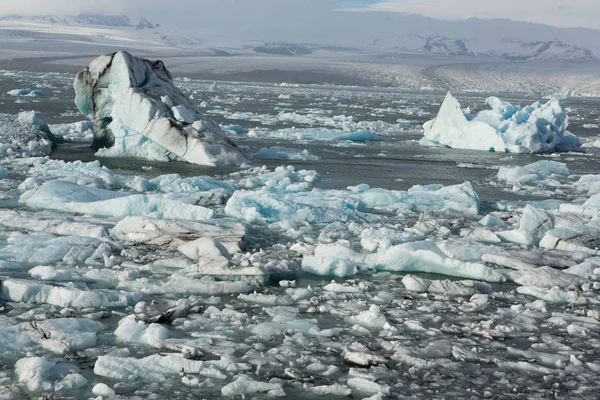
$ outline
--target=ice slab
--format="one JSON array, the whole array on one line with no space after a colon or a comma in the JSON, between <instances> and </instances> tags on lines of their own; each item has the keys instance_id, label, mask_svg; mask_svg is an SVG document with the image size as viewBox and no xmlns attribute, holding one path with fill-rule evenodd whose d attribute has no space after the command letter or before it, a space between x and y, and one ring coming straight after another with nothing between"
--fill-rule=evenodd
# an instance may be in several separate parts
<instances>
[{"instance_id":1,"label":"ice slab","mask_svg":"<svg viewBox=\"0 0 600 400\"><path fill-rule=\"evenodd\" d=\"M368 268L380 271L401 272L424 272L492 282L506 282L504 274L480 263L466 262L451 258L434 242L424 240L393 246L375 253L365 254L356 253L350 249L337 245L317 245L314 258L309 258L309 271L315 273L324 273L328 275L334 275L330 272L335 270L335 266L339 265L341 260L356 268ZM313 266L318 264L318 268Z\"/></svg>"},{"instance_id":2,"label":"ice slab","mask_svg":"<svg viewBox=\"0 0 600 400\"><path fill-rule=\"evenodd\" d=\"M112 237L129 243L176 247L203 237L209 237L218 240L232 254L244 249L247 236L246 227L238 222L228 219L196 221L170 220L159 220L142 216L130 216L122 219L109 231Z\"/></svg>"},{"instance_id":3,"label":"ice slab","mask_svg":"<svg viewBox=\"0 0 600 400\"><path fill-rule=\"evenodd\" d=\"M137 294L118 291L102 290L84 290L66 286L55 286L34 281L9 278L3 281L0 290L2 300L13 302L36 303L44 303L62 307L85 308L123 308L134 304L141 299L141 295Z\"/></svg>"},{"instance_id":4,"label":"ice slab","mask_svg":"<svg viewBox=\"0 0 600 400\"><path fill-rule=\"evenodd\" d=\"M535 185L560 186L562 180L569 176L570 172L566 164L549 160L543 160L520 167L500 167L497 176L500 180L515 184L526 185Z\"/></svg>"},{"instance_id":5,"label":"ice slab","mask_svg":"<svg viewBox=\"0 0 600 400\"><path fill-rule=\"evenodd\" d=\"M29 391L34 392L40 391L51 392L59 392L63 390L70 390L82 388L89 382L80 374L80 370L76 365L69 363L61 363L41 357L29 357L18 360L15 366L15 372L19 382L25 385Z\"/></svg>"},{"instance_id":6,"label":"ice slab","mask_svg":"<svg viewBox=\"0 0 600 400\"><path fill-rule=\"evenodd\" d=\"M381 189L371 189L366 185L360 185L345 191L314 189L308 192L285 192L265 190L251 191L237 190L228 201L225 210L226 214L248 222L268 222L291 221L295 223L323 223L359 221L368 218L367 209L392 211L397 210L417 212L429 211L444 212L456 212L468 214L478 214L480 205L479 199L471 184L467 182L463 184L444 187L440 185L424 186L415 186L406 192Z\"/></svg>"},{"instance_id":7,"label":"ice slab","mask_svg":"<svg viewBox=\"0 0 600 400\"><path fill-rule=\"evenodd\" d=\"M442 104L436 118L424 124L425 139L430 142L455 148L502 152L525 153L540 153L558 151L567 151L581 146L579 139L566 130L568 124L566 115L557 99L551 99L545 104L536 103L523 108L515 106L496 97L490 97L485 101L492 109L482 111L475 116L463 113L460 104L449 92Z\"/></svg>"},{"instance_id":8,"label":"ice slab","mask_svg":"<svg viewBox=\"0 0 600 400\"><path fill-rule=\"evenodd\" d=\"M200 220L212 218L214 212L208 208L187 204L180 201L167 199L158 194L150 194L146 195L112 191L83 186L60 180L54 180L45 183L41 186L25 193L21 197L20 202L30 207L110 217L143 216L148 216L159 219Z\"/></svg>"}]
</instances>

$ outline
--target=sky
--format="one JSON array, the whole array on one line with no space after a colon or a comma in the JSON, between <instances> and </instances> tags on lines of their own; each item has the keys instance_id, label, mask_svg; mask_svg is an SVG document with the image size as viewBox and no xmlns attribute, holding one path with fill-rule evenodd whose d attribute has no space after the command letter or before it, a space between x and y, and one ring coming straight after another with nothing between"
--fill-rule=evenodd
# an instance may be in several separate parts
<instances>
[{"instance_id":1,"label":"sky","mask_svg":"<svg viewBox=\"0 0 600 400\"><path fill-rule=\"evenodd\" d=\"M567 1L561 0L504 0L500 1L492 0L389 0L385 1L351 0L344 0L360 10L413 13L441 19L457 19L476 18L489 19L506 18L518 21L541 23L561 27L584 27L596 29L600 29L600 0L571 0Z\"/></svg>"},{"instance_id":2,"label":"sky","mask_svg":"<svg viewBox=\"0 0 600 400\"><path fill-rule=\"evenodd\" d=\"M290 16L299 11L301 15L319 12L326 13L332 10L341 9L359 12L378 11L386 13L404 13L417 14L444 20L454 20L472 18L481 18L485 19L506 18L518 21L533 22L563 27L583 27L600 29L600 0L525 0L387 0L383 1L371 0L171 0L167 2L162 0L41 0L0 0L0 14L52 14L65 15L83 12L98 12L108 14L164 15L196 12L198 23L202 23L202 12L204 8L215 10L219 9L224 13L233 13L250 12L249 19L253 14L254 10L264 12L270 8L285 11L286 6L290 8Z\"/></svg>"}]
</instances>

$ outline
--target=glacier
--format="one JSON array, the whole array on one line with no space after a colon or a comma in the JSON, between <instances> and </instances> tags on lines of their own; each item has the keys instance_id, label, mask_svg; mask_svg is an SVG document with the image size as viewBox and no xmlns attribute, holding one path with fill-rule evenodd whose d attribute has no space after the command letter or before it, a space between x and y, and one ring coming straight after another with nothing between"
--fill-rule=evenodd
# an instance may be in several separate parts
<instances>
[{"instance_id":1,"label":"glacier","mask_svg":"<svg viewBox=\"0 0 600 400\"><path fill-rule=\"evenodd\" d=\"M474 116L469 112L463 112L457 99L448 93L445 98L436 117L423 125L424 137L420 143L427 145L434 144L460 149L482 150L496 152L525 153L542 153L574 150L581 146L581 141L574 135L567 131L568 119L558 100L553 98L544 104L537 102L522 108L511 104L496 97L489 97L485 103L490 106L492 110L483 110Z\"/></svg>"},{"instance_id":2,"label":"glacier","mask_svg":"<svg viewBox=\"0 0 600 400\"><path fill-rule=\"evenodd\" d=\"M134 157L162 161L179 159L195 164L211 166L240 165L249 161L244 152L235 145L215 122L204 117L174 84L170 73L161 61L150 61L122 51L99 57L77 75L74 84L76 105L81 113L94 123L93 148L98 150L98 155L109 157Z\"/></svg>"}]
</instances>

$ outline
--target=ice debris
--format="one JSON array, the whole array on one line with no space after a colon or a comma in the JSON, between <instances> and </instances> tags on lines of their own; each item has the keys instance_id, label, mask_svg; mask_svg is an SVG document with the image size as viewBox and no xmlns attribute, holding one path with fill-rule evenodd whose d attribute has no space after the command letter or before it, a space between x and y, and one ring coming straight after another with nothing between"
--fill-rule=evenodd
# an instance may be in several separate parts
<instances>
[{"instance_id":1,"label":"ice debris","mask_svg":"<svg viewBox=\"0 0 600 400\"><path fill-rule=\"evenodd\" d=\"M58 142L59 138L53 135L47 125L32 111L27 111L13 116L6 114L0 114L0 156L11 158L46 156L50 154L54 144Z\"/></svg>"}]
</instances>

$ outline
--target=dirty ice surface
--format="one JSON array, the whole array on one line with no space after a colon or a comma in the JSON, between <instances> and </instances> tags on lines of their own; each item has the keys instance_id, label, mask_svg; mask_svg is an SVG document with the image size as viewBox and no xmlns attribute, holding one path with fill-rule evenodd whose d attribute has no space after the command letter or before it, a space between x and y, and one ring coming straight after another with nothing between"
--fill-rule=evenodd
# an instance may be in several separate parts
<instances>
[{"instance_id":1,"label":"dirty ice surface","mask_svg":"<svg viewBox=\"0 0 600 400\"><path fill-rule=\"evenodd\" d=\"M131 159L96 158L89 148L92 126L80 118L72 102L71 75L14 73L1 76L0 93L21 87L42 90L48 95L23 103L11 95L0 94L3 113L13 115L32 110L66 141L49 156L16 152L0 162L0 398L62 397L75 398L288 398L292 399L469 398L596 398L598 389L600 334L600 152L591 144L582 151L540 155L495 153L420 146L421 125L435 116L445 95L354 88L236 84L177 79L175 83L249 154L257 154L254 166L244 169L213 169L181 163L161 163ZM600 102L594 99L566 99L560 103L569 116L569 130L586 144L600 140ZM456 94L463 106L481 107L487 97ZM341 135L368 131L381 140L356 141ZM510 98L511 104L532 104L536 99Z\"/></svg>"}]
</instances>

